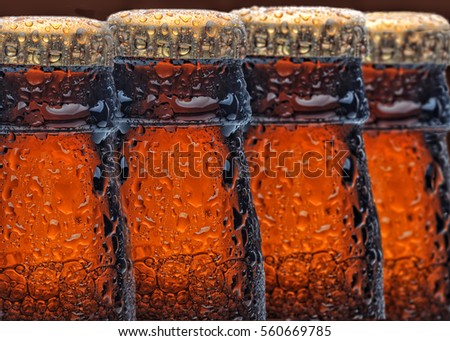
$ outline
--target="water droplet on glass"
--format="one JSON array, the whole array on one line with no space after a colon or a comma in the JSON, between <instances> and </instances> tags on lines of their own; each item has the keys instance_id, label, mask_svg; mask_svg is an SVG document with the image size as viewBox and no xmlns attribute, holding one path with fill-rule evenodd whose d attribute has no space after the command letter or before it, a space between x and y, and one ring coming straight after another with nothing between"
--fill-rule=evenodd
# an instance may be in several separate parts
<instances>
[{"instance_id":1,"label":"water droplet on glass","mask_svg":"<svg viewBox=\"0 0 450 341\"><path fill-rule=\"evenodd\" d=\"M218 30L217 27L216 23L212 21L208 21L205 26L205 30L208 36L212 38L216 36Z\"/></svg>"},{"instance_id":2,"label":"water droplet on glass","mask_svg":"<svg viewBox=\"0 0 450 341\"><path fill-rule=\"evenodd\" d=\"M35 41L35 43L39 41L39 34L38 30L34 30L31 35L31 38L34 43Z\"/></svg>"},{"instance_id":3,"label":"water droplet on glass","mask_svg":"<svg viewBox=\"0 0 450 341\"><path fill-rule=\"evenodd\" d=\"M51 64L59 62L62 56L62 53L59 51L55 51L53 50L49 52L49 54L48 59Z\"/></svg>"},{"instance_id":4,"label":"water droplet on glass","mask_svg":"<svg viewBox=\"0 0 450 341\"><path fill-rule=\"evenodd\" d=\"M179 45L178 52L180 56L184 56L190 53L191 49L191 45L186 43L180 43Z\"/></svg>"},{"instance_id":5,"label":"water droplet on glass","mask_svg":"<svg viewBox=\"0 0 450 341\"><path fill-rule=\"evenodd\" d=\"M164 35L164 36L169 34L169 27L167 23L163 23L161 26L161 34Z\"/></svg>"},{"instance_id":6,"label":"water droplet on glass","mask_svg":"<svg viewBox=\"0 0 450 341\"><path fill-rule=\"evenodd\" d=\"M147 47L147 41L145 39L141 38L136 38L134 44L135 48L139 50L145 50Z\"/></svg>"},{"instance_id":7,"label":"water droplet on glass","mask_svg":"<svg viewBox=\"0 0 450 341\"><path fill-rule=\"evenodd\" d=\"M78 43L82 44L86 44L88 35L87 34L86 30L83 28L78 28L75 35L78 42Z\"/></svg>"},{"instance_id":8,"label":"water droplet on glass","mask_svg":"<svg viewBox=\"0 0 450 341\"><path fill-rule=\"evenodd\" d=\"M6 44L8 45L5 45L5 54L9 57L13 57L17 55L18 50L16 46L10 44Z\"/></svg>"}]
</instances>

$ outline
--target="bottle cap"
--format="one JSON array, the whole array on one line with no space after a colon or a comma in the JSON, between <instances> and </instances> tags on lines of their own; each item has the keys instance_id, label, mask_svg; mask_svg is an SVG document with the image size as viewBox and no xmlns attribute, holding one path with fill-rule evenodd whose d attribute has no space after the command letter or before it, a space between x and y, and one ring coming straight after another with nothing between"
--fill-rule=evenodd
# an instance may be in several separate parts
<instances>
[{"instance_id":1,"label":"bottle cap","mask_svg":"<svg viewBox=\"0 0 450 341\"><path fill-rule=\"evenodd\" d=\"M92 19L73 17L2 17L0 21L0 63L14 65L59 66L104 66L112 64L113 50L112 40L106 23Z\"/></svg>"},{"instance_id":2,"label":"bottle cap","mask_svg":"<svg viewBox=\"0 0 450 341\"><path fill-rule=\"evenodd\" d=\"M366 24L369 32L370 42L370 52L365 60L366 63L383 64L410 64L423 63L446 64L450 63L450 26L447 20L441 16L429 13L403 12L373 12L366 14Z\"/></svg>"},{"instance_id":3,"label":"bottle cap","mask_svg":"<svg viewBox=\"0 0 450 341\"><path fill-rule=\"evenodd\" d=\"M116 55L122 57L180 59L242 59L245 55L245 28L237 15L215 11L199 10L155 10L133 10L121 12L111 15L108 19L113 35L116 47Z\"/></svg>"},{"instance_id":4,"label":"bottle cap","mask_svg":"<svg viewBox=\"0 0 450 341\"><path fill-rule=\"evenodd\" d=\"M239 15L246 26L248 37L248 55L272 57L300 57L307 58L348 56L357 58L366 53L366 40L367 40L364 15L360 12L354 10L323 7L252 7L233 11Z\"/></svg>"}]
</instances>

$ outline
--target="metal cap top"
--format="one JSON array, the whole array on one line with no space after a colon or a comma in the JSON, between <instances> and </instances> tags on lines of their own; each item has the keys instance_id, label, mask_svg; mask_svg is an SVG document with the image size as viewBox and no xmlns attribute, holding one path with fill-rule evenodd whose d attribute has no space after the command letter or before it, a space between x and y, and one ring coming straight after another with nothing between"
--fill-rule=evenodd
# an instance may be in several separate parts
<instances>
[{"instance_id":1,"label":"metal cap top","mask_svg":"<svg viewBox=\"0 0 450 341\"><path fill-rule=\"evenodd\" d=\"M366 53L366 44L367 40L364 15L360 12L355 10L324 7L252 7L235 11L241 18L246 26L248 35L248 55L261 56L313 57L331 57L346 56L359 57Z\"/></svg>"},{"instance_id":2,"label":"metal cap top","mask_svg":"<svg viewBox=\"0 0 450 341\"><path fill-rule=\"evenodd\" d=\"M244 57L246 40L245 28L237 15L215 11L199 10L133 10L120 12L112 15L108 18L115 42L117 56L128 57L166 58L175 59L240 59Z\"/></svg>"},{"instance_id":3,"label":"metal cap top","mask_svg":"<svg viewBox=\"0 0 450 341\"><path fill-rule=\"evenodd\" d=\"M50 66L103 66L112 64L113 50L112 40L106 23L92 19L73 17L58 17L6 17L0 18L0 64L25 65Z\"/></svg>"},{"instance_id":4,"label":"metal cap top","mask_svg":"<svg viewBox=\"0 0 450 341\"><path fill-rule=\"evenodd\" d=\"M424 63L447 64L450 62L450 26L446 19L439 15L428 13L406 12L373 12L366 14L366 24L369 32L370 42L370 52L365 61L367 63L390 64L405 64Z\"/></svg>"}]
</instances>

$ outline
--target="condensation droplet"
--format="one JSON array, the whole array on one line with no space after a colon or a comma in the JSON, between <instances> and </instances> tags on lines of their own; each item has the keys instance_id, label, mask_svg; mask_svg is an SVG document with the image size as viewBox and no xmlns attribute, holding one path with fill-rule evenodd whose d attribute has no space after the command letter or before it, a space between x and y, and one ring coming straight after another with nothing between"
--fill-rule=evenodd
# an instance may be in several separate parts
<instances>
[{"instance_id":1,"label":"condensation droplet","mask_svg":"<svg viewBox=\"0 0 450 341\"><path fill-rule=\"evenodd\" d=\"M208 21L205 26L205 30L207 35L212 38L213 36L214 38L217 34L217 27L216 23L212 21Z\"/></svg>"},{"instance_id":2,"label":"condensation droplet","mask_svg":"<svg viewBox=\"0 0 450 341\"><path fill-rule=\"evenodd\" d=\"M163 23L161 26L161 34L164 35L168 35L169 33L169 27L167 23Z\"/></svg>"},{"instance_id":3,"label":"condensation droplet","mask_svg":"<svg viewBox=\"0 0 450 341\"><path fill-rule=\"evenodd\" d=\"M136 49L141 50L145 50L147 47L147 41L145 39L141 38L136 38L134 44Z\"/></svg>"},{"instance_id":4,"label":"condensation droplet","mask_svg":"<svg viewBox=\"0 0 450 341\"><path fill-rule=\"evenodd\" d=\"M57 22L51 22L50 25L52 27L56 30L57 30L61 27L61 23Z\"/></svg>"},{"instance_id":5,"label":"condensation droplet","mask_svg":"<svg viewBox=\"0 0 450 341\"><path fill-rule=\"evenodd\" d=\"M147 32L149 36L153 36L156 32L156 30L155 26L152 25L148 26L147 31Z\"/></svg>"},{"instance_id":6,"label":"condensation droplet","mask_svg":"<svg viewBox=\"0 0 450 341\"><path fill-rule=\"evenodd\" d=\"M39 52L37 51L33 51L31 52L30 53L31 59L33 63L37 65L38 64L40 64L41 60L41 56Z\"/></svg>"},{"instance_id":7,"label":"condensation droplet","mask_svg":"<svg viewBox=\"0 0 450 341\"><path fill-rule=\"evenodd\" d=\"M59 51L50 51L48 57L49 62L53 64L59 62L62 56L62 53Z\"/></svg>"},{"instance_id":8,"label":"condensation droplet","mask_svg":"<svg viewBox=\"0 0 450 341\"><path fill-rule=\"evenodd\" d=\"M8 43L5 47L5 53L8 57L12 57L17 55L17 47L9 44Z\"/></svg>"},{"instance_id":9,"label":"condensation droplet","mask_svg":"<svg viewBox=\"0 0 450 341\"><path fill-rule=\"evenodd\" d=\"M86 30L82 28L79 28L76 32L76 38L79 44L85 44L87 40L87 37Z\"/></svg>"},{"instance_id":10,"label":"condensation droplet","mask_svg":"<svg viewBox=\"0 0 450 341\"><path fill-rule=\"evenodd\" d=\"M191 18L191 16L187 15L180 15L180 19L184 22L187 23Z\"/></svg>"},{"instance_id":11,"label":"condensation droplet","mask_svg":"<svg viewBox=\"0 0 450 341\"><path fill-rule=\"evenodd\" d=\"M21 32L18 34L18 41L22 43L25 42L26 38L26 37L25 33Z\"/></svg>"},{"instance_id":12,"label":"condensation droplet","mask_svg":"<svg viewBox=\"0 0 450 341\"><path fill-rule=\"evenodd\" d=\"M289 26L287 22L285 21L283 21L281 25L281 32L286 35L287 34L289 33Z\"/></svg>"},{"instance_id":13,"label":"condensation droplet","mask_svg":"<svg viewBox=\"0 0 450 341\"><path fill-rule=\"evenodd\" d=\"M191 49L191 45L189 44L184 43L180 43L179 46L178 52L180 56L184 56L188 54L190 54L189 53Z\"/></svg>"},{"instance_id":14,"label":"condensation droplet","mask_svg":"<svg viewBox=\"0 0 450 341\"><path fill-rule=\"evenodd\" d=\"M38 30L34 30L31 35L31 38L34 43L35 41L35 43L39 41L39 34Z\"/></svg>"},{"instance_id":15,"label":"condensation droplet","mask_svg":"<svg viewBox=\"0 0 450 341\"><path fill-rule=\"evenodd\" d=\"M311 49L311 43L309 42L301 42L299 47L299 53L302 54L307 54Z\"/></svg>"},{"instance_id":16,"label":"condensation droplet","mask_svg":"<svg viewBox=\"0 0 450 341\"><path fill-rule=\"evenodd\" d=\"M284 14L284 13L280 11L276 11L274 14L274 17L277 18L282 18Z\"/></svg>"},{"instance_id":17,"label":"condensation droplet","mask_svg":"<svg viewBox=\"0 0 450 341\"><path fill-rule=\"evenodd\" d=\"M301 11L300 16L300 18L305 21L309 21L309 20L311 16L311 14L309 13L302 13Z\"/></svg>"}]
</instances>

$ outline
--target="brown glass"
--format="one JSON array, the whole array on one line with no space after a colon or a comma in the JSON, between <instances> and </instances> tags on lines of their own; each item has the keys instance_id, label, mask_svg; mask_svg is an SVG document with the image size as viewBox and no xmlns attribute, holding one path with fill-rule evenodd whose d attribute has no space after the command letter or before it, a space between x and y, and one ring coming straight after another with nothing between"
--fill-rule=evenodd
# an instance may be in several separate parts
<instances>
[{"instance_id":1,"label":"brown glass","mask_svg":"<svg viewBox=\"0 0 450 341\"><path fill-rule=\"evenodd\" d=\"M137 318L141 320L201 320L264 319L264 278L259 228L250 193L248 170L242 147L242 125L249 119L248 96L245 90L240 63L236 61L186 61L117 59L115 77L124 116L120 124L129 126L123 129L123 181L121 193L130 229L132 253L136 276L136 292Z\"/></svg>"},{"instance_id":2,"label":"brown glass","mask_svg":"<svg viewBox=\"0 0 450 341\"><path fill-rule=\"evenodd\" d=\"M114 107L111 72L107 69L72 68L68 69L13 67L2 67L0 75L1 92L0 129L0 208L2 212L0 219L0 320L81 320L130 319L134 316L132 296L126 292L133 288L125 243L126 237L118 200L116 179L107 177L114 168L112 148L113 136L106 128L101 129L95 125L108 126Z\"/></svg>"},{"instance_id":3,"label":"brown glass","mask_svg":"<svg viewBox=\"0 0 450 341\"><path fill-rule=\"evenodd\" d=\"M380 219L384 260L386 315L390 320L450 320L450 289L449 276L450 268L449 225L450 202L449 193L449 168L445 134L449 126L449 101L443 66L429 65L399 66L366 65L363 69L371 113L371 117L364 134L375 200Z\"/></svg>"},{"instance_id":4,"label":"brown glass","mask_svg":"<svg viewBox=\"0 0 450 341\"><path fill-rule=\"evenodd\" d=\"M245 135L245 146L252 175L251 185L262 233L262 248L265 261L266 283L266 304L269 319L319 320L378 319L384 317L380 239L376 212L373 204L362 139L359 124L368 116L361 78L360 61L331 59L304 60L281 58L248 58L243 67L252 101L253 116L252 123ZM272 164L268 164L269 151L273 157Z\"/></svg>"}]
</instances>

